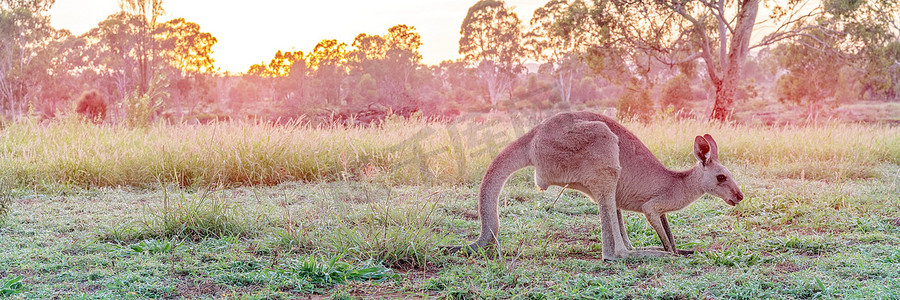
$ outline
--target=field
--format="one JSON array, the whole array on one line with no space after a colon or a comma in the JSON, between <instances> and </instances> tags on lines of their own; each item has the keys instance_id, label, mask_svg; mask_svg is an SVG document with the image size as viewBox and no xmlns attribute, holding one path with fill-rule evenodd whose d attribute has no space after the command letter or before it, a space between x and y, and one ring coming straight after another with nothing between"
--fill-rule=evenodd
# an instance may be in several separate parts
<instances>
[{"instance_id":1,"label":"field","mask_svg":"<svg viewBox=\"0 0 900 300\"><path fill-rule=\"evenodd\" d=\"M312 127L302 123L283 125L224 123L197 126L156 124L145 128L86 124L69 119L51 122L24 121L5 125L0 132L0 212L9 211L0 222L0 298L145 299L153 298L311 299L398 298L632 299L637 298L688 299L725 298L735 299L900 298L900 126L828 122L805 126L720 125L688 120L660 119L649 123L625 122L670 169L687 169L695 163L690 153L694 136L710 132L718 141L721 159L741 184L746 197L736 208L708 195L669 217L679 248L699 250L692 256L602 261L597 207L579 193L554 187L543 193L534 187L530 168L515 173L501 195L501 248L472 256L443 253L441 246L461 245L477 237L476 193L483 170L501 147L536 124L538 117L508 116L479 116L452 123L395 119L374 127ZM634 246L659 246L659 240L642 215L627 213L626 226Z\"/></svg>"}]
</instances>

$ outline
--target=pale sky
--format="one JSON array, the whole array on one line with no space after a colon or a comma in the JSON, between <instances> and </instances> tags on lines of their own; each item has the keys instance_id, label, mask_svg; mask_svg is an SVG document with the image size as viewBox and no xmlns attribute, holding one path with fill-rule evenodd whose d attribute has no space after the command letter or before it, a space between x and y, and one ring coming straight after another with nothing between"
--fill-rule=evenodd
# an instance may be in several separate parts
<instances>
[{"instance_id":1,"label":"pale sky","mask_svg":"<svg viewBox=\"0 0 900 300\"><path fill-rule=\"evenodd\" d=\"M383 35L387 33L387 29L398 24L413 25L422 37L423 44L420 50L425 64L436 64L445 60L458 58L459 29L468 9L478 0L407 0L385 1L359 0L284 1L268 0L237 1L191 0L163 1L166 12L161 21L177 18L182 18L200 25L202 31L211 33L219 42L213 47L215 63L222 71L245 72L250 65L270 60L277 50L299 50L307 53L322 39L336 39L349 45L359 33ZM59 29L67 29L78 36L94 27L109 15L119 11L119 0L57 0L50 11L52 27ZM507 5L512 6L524 24L528 23L535 9L544 4L548 0L507 0Z\"/></svg>"}]
</instances>

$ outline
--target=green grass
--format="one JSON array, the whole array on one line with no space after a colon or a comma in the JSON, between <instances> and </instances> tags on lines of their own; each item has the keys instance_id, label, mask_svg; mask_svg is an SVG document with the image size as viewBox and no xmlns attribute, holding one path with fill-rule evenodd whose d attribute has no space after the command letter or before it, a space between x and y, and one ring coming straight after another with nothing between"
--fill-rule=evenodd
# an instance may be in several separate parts
<instances>
[{"instance_id":1,"label":"green grass","mask_svg":"<svg viewBox=\"0 0 900 300\"><path fill-rule=\"evenodd\" d=\"M24 292L25 288L23 283L21 282L22 278L21 276L10 277L2 280L0 280L3 284L0 287L0 296L9 296L17 294Z\"/></svg>"},{"instance_id":2,"label":"green grass","mask_svg":"<svg viewBox=\"0 0 900 300\"><path fill-rule=\"evenodd\" d=\"M17 123L0 130L0 173L10 213L0 224L0 295L18 299L68 298L133 299L188 298L276 299L307 298L595 299L600 298L731 299L900 298L900 129L878 125L840 124L775 128L735 125L710 125L692 121L663 120L652 124L627 123L668 167L689 168L692 136L708 132L717 138L723 160L742 185L747 198L734 208L708 195L669 218L679 248L699 250L693 256L602 261L597 207L578 192L556 188L541 193L533 186L530 169L515 173L501 195L501 250L468 257L443 253L442 246L461 245L477 237L478 224L475 200L481 172L502 144L528 128L512 122L486 122L484 127L393 120L381 128L319 128L226 123L207 126L154 125L144 129L65 123ZM626 228L635 247L660 246L658 239L641 214L626 213Z\"/></svg>"}]
</instances>

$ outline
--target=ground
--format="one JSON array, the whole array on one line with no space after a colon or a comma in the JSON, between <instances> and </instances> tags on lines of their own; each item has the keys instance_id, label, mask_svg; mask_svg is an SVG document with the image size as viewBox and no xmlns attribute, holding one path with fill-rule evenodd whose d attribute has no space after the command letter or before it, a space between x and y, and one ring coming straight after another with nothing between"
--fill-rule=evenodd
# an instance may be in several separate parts
<instances>
[{"instance_id":1,"label":"ground","mask_svg":"<svg viewBox=\"0 0 900 300\"><path fill-rule=\"evenodd\" d=\"M577 192L566 191L555 201L559 188L542 193L530 186L528 170L517 173L503 194L501 254L464 256L439 252L439 246L462 244L476 236L478 225L474 209L475 186L423 185L386 187L360 182L293 182L267 187L248 187L193 190L172 187L144 188L78 188L59 186L55 189L15 190L12 214L0 227L0 278L23 277L23 291L12 298L303 298L657 298L680 299L713 298L895 298L900 296L900 219L895 218L900 207L900 166L884 164L877 179L836 182L760 178L736 172L743 179L747 198L737 207L728 207L723 201L706 196L670 218L679 248L699 250L692 256L601 261L597 208ZM296 266L314 254L323 265L334 258L358 269L367 264L376 265L389 275L376 280L317 281L315 274ZM218 216L234 219L230 225L204 227L220 233L204 234L188 229L193 221L183 221L169 234L161 232L168 214L179 214L178 210L163 207L188 207L198 203L205 207L224 205ZM627 228L635 246L658 246L660 242L641 215L627 214Z\"/></svg>"},{"instance_id":2,"label":"ground","mask_svg":"<svg viewBox=\"0 0 900 300\"><path fill-rule=\"evenodd\" d=\"M383 125L364 127L319 127L227 122L199 126L156 124L143 128L64 121L44 123L23 121L0 128L0 216L0 255L0 296L15 299L350 299L354 298L547 299L718 299L900 298L900 145L900 128L892 125L826 122L801 125L715 124L694 120L669 119L625 123L666 166L683 171L697 163L690 154L694 136L710 132L718 141L721 162L732 171L746 198L734 208L708 195L669 217L678 248L698 251L689 256L602 261L598 207L577 192L556 187L538 192L528 167L514 174L501 194L499 247L471 256L446 253L444 247L463 245L476 239L479 228L476 198L482 172L501 147L535 124L533 119L488 119L484 116L450 124L417 119L388 119ZM626 213L626 229L635 247L660 246L659 240L642 215Z\"/></svg>"}]
</instances>

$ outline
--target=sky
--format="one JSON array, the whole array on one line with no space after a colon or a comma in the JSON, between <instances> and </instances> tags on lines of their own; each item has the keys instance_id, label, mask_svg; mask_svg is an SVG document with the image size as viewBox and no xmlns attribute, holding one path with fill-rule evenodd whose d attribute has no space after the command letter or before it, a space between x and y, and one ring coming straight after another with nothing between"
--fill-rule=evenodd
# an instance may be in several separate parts
<instances>
[{"instance_id":1,"label":"sky","mask_svg":"<svg viewBox=\"0 0 900 300\"><path fill-rule=\"evenodd\" d=\"M437 64L442 61L458 58L458 44L460 27L468 8L478 0L400 0L388 1L354 0L285 1L265 0L242 1L184 0L171 0L162 2L166 13L160 21L182 18L200 25L202 31L211 33L219 42L213 47L215 64L221 71L236 72L246 72L251 65L270 60L278 50L302 51L307 54L322 39L336 39L349 45L358 34L383 35L387 33L387 29L398 24L413 26L422 37L421 53L425 64ZM57 0L50 11L51 25L58 29L67 29L77 35L85 33L107 17L120 10L118 0ZM548 0L507 0L507 5L512 7L522 21L527 24L536 8L544 4Z\"/></svg>"}]
</instances>

